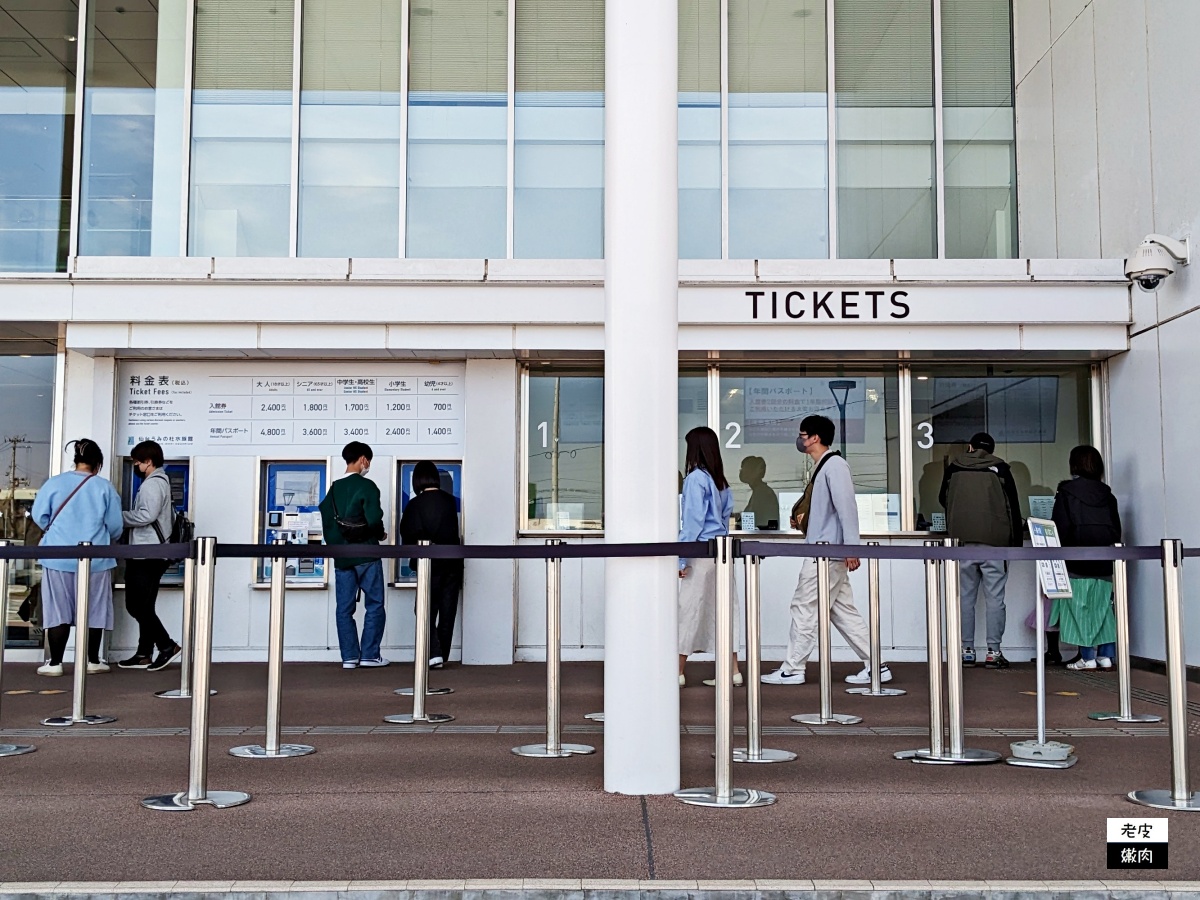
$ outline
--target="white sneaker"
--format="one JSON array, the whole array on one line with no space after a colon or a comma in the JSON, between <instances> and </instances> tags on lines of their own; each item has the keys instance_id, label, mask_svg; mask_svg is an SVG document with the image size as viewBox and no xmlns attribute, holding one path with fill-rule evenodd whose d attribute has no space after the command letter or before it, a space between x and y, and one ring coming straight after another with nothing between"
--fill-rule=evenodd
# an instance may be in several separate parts
<instances>
[{"instance_id":1,"label":"white sneaker","mask_svg":"<svg viewBox=\"0 0 1200 900\"><path fill-rule=\"evenodd\" d=\"M805 683L805 674L803 671L793 672L788 670L785 666L781 666L778 670L761 676L760 681L767 684L780 684L797 685Z\"/></svg>"},{"instance_id":2,"label":"white sneaker","mask_svg":"<svg viewBox=\"0 0 1200 900\"><path fill-rule=\"evenodd\" d=\"M1086 660L1081 658L1081 659L1067 665L1066 668L1073 670L1093 670L1097 668L1097 661L1094 659L1090 659Z\"/></svg>"},{"instance_id":3,"label":"white sneaker","mask_svg":"<svg viewBox=\"0 0 1200 900\"><path fill-rule=\"evenodd\" d=\"M860 672L850 675L845 678L846 683L862 685L869 685L871 682L871 673L869 665L864 667ZM891 681L893 676L888 666L884 663L880 669L880 677L881 683L886 683Z\"/></svg>"},{"instance_id":4,"label":"white sneaker","mask_svg":"<svg viewBox=\"0 0 1200 900\"><path fill-rule=\"evenodd\" d=\"M1114 666L1112 659L1108 657L1098 656L1096 660L1098 668L1107 670L1113 668Z\"/></svg>"},{"instance_id":5,"label":"white sneaker","mask_svg":"<svg viewBox=\"0 0 1200 900\"><path fill-rule=\"evenodd\" d=\"M441 669L444 664L444 658L440 656L433 656L428 661L428 667L431 669Z\"/></svg>"},{"instance_id":6,"label":"white sneaker","mask_svg":"<svg viewBox=\"0 0 1200 900\"><path fill-rule=\"evenodd\" d=\"M62 664L51 665L47 662L37 669L37 674L42 676L57 677L62 676L64 673Z\"/></svg>"},{"instance_id":7,"label":"white sneaker","mask_svg":"<svg viewBox=\"0 0 1200 900\"><path fill-rule=\"evenodd\" d=\"M681 688L686 686L686 678L684 674L680 673L678 677L678 681Z\"/></svg>"},{"instance_id":8,"label":"white sneaker","mask_svg":"<svg viewBox=\"0 0 1200 900\"><path fill-rule=\"evenodd\" d=\"M110 666L104 662L93 663L89 661L87 664L87 674L98 674L110 672Z\"/></svg>"},{"instance_id":9,"label":"white sneaker","mask_svg":"<svg viewBox=\"0 0 1200 900\"><path fill-rule=\"evenodd\" d=\"M359 663L359 667L384 667L389 665L390 661L382 657L377 657L375 658L368 658L360 659Z\"/></svg>"}]
</instances>

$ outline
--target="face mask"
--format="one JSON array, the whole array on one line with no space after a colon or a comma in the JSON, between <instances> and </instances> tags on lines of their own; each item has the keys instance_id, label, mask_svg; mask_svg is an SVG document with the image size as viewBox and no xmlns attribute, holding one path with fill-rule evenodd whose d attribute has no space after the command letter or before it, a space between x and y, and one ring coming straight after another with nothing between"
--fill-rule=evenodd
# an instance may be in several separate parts
<instances>
[{"instance_id":1,"label":"face mask","mask_svg":"<svg viewBox=\"0 0 1200 900\"><path fill-rule=\"evenodd\" d=\"M805 444L805 439L803 438L797 437L795 444L797 450L801 453L806 453Z\"/></svg>"}]
</instances>

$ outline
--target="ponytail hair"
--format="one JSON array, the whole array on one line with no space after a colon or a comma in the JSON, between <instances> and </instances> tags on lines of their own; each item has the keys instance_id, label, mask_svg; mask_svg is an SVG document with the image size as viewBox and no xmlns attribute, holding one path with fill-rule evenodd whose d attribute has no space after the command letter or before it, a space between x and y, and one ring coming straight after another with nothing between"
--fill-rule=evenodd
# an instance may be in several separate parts
<instances>
[{"instance_id":1,"label":"ponytail hair","mask_svg":"<svg viewBox=\"0 0 1200 900\"><path fill-rule=\"evenodd\" d=\"M82 464L87 466L95 472L103 466L104 459L102 450L95 441L85 438L81 438L67 443L68 448L74 447L74 461L75 466Z\"/></svg>"}]
</instances>

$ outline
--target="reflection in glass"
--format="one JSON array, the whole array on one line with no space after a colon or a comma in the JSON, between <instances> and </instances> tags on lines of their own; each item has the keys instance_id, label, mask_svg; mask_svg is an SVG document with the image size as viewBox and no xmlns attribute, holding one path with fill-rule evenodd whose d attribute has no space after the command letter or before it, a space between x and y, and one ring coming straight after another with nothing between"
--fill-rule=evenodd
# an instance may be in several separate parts
<instances>
[{"instance_id":1,"label":"reflection in glass","mask_svg":"<svg viewBox=\"0 0 1200 900\"><path fill-rule=\"evenodd\" d=\"M842 258L931 258L937 255L932 59L932 17L930 0L838 0L836 7L836 84L838 163L838 255Z\"/></svg>"},{"instance_id":2,"label":"reflection in glass","mask_svg":"<svg viewBox=\"0 0 1200 900\"><path fill-rule=\"evenodd\" d=\"M988 366L913 371L914 479L916 486L916 528L944 529L944 511L938 499L944 469L976 432L988 432L996 442L995 454L1010 464L1025 517L1037 510L1048 515L1058 481L1069 477L1068 454L1076 444L1091 443L1090 372L1087 366L1062 367L1012 367L997 371Z\"/></svg>"},{"instance_id":3,"label":"reflection in glass","mask_svg":"<svg viewBox=\"0 0 1200 900\"><path fill-rule=\"evenodd\" d=\"M197 256L289 257L294 0L248 3L243 0L207 0L197 5L195 28L195 69L192 122L190 254Z\"/></svg>"},{"instance_id":4,"label":"reflection in glass","mask_svg":"<svg viewBox=\"0 0 1200 900\"><path fill-rule=\"evenodd\" d=\"M599 376L530 372L527 381L527 487L526 528L533 530L589 530L603 528L603 378Z\"/></svg>"},{"instance_id":5,"label":"reflection in glass","mask_svg":"<svg viewBox=\"0 0 1200 900\"><path fill-rule=\"evenodd\" d=\"M36 3L0 1L0 34L5 51L0 56L0 272L49 272L65 270L68 247L76 59L77 9L73 3L56 3L47 8Z\"/></svg>"},{"instance_id":6,"label":"reflection in glass","mask_svg":"<svg viewBox=\"0 0 1200 900\"><path fill-rule=\"evenodd\" d=\"M800 420L809 415L826 415L837 427L833 448L846 456L852 471L858 502L861 532L867 533L900 530L898 447L897 377L894 373L874 372L817 371L810 368L803 374L778 373L724 374L720 377L722 444L726 467L732 477L736 512L754 511L756 528L763 529L772 521L786 529L792 505L799 499L814 467L811 459L795 449ZM772 492L775 496L775 516L764 504Z\"/></svg>"},{"instance_id":7,"label":"reflection in glass","mask_svg":"<svg viewBox=\"0 0 1200 900\"><path fill-rule=\"evenodd\" d=\"M157 6L113 0L97 0L88 7L89 41L85 82L79 251L82 256L180 256L184 96L184 34L187 12L187 0L162 0Z\"/></svg>"},{"instance_id":8,"label":"reflection in glass","mask_svg":"<svg viewBox=\"0 0 1200 900\"><path fill-rule=\"evenodd\" d=\"M682 492L686 455L685 436L692 428L709 424L708 413L709 407L707 374L703 372L693 373L681 372L679 379L678 455L679 488Z\"/></svg>"},{"instance_id":9,"label":"reflection in glass","mask_svg":"<svg viewBox=\"0 0 1200 900\"><path fill-rule=\"evenodd\" d=\"M946 256L952 258L1002 258L1016 256L1015 154L1010 0L942 0L943 92L945 147L945 174Z\"/></svg>"},{"instance_id":10,"label":"reflection in glass","mask_svg":"<svg viewBox=\"0 0 1200 900\"><path fill-rule=\"evenodd\" d=\"M684 259L721 258L721 238L720 57L720 0L679 0L679 211L679 256Z\"/></svg>"},{"instance_id":11,"label":"reflection in glass","mask_svg":"<svg viewBox=\"0 0 1200 900\"><path fill-rule=\"evenodd\" d=\"M603 257L604 0L523 0L517 5L516 52L514 223L514 255L519 258L599 258Z\"/></svg>"},{"instance_id":12,"label":"reflection in glass","mask_svg":"<svg viewBox=\"0 0 1200 900\"><path fill-rule=\"evenodd\" d=\"M729 257L734 258L819 258L828 257L826 42L825 1L819 0L729 0Z\"/></svg>"},{"instance_id":13,"label":"reflection in glass","mask_svg":"<svg viewBox=\"0 0 1200 900\"><path fill-rule=\"evenodd\" d=\"M410 66L408 138L406 256L418 258L502 258L506 256L507 0L413 0L410 16Z\"/></svg>"},{"instance_id":14,"label":"reflection in glass","mask_svg":"<svg viewBox=\"0 0 1200 900\"><path fill-rule=\"evenodd\" d=\"M304 0L302 38L298 255L316 257L395 257L399 255L399 180L401 139L400 48L402 24L400 5L389 0Z\"/></svg>"}]
</instances>

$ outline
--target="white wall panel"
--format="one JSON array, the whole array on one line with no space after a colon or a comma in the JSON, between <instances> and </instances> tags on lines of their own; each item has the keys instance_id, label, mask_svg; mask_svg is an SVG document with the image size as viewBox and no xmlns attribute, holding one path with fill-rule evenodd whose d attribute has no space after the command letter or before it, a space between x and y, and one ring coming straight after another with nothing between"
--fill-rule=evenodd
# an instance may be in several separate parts
<instances>
[{"instance_id":1,"label":"white wall panel","mask_svg":"<svg viewBox=\"0 0 1200 900\"><path fill-rule=\"evenodd\" d=\"M1016 152L1018 168L1017 182L1019 203L1020 251L1023 256L1052 258L1058 256L1054 151L1054 102L1051 58L1047 55L1037 63L1016 87Z\"/></svg>"},{"instance_id":2,"label":"white wall panel","mask_svg":"<svg viewBox=\"0 0 1200 900\"><path fill-rule=\"evenodd\" d=\"M1085 9L1094 0L1050 0L1049 7L1050 15L1051 37L1052 42L1057 42L1067 30L1076 25L1078 19Z\"/></svg>"},{"instance_id":3,"label":"white wall panel","mask_svg":"<svg viewBox=\"0 0 1200 900\"><path fill-rule=\"evenodd\" d=\"M1057 236L1058 256L1084 258L1100 256L1099 197L1096 131L1095 65L1092 10L1085 10L1053 47L1052 60L1054 99L1054 124ZM1055 2L1052 6L1052 22L1059 5ZM1062 7L1071 5L1070 0L1062 0Z\"/></svg>"},{"instance_id":4,"label":"white wall panel","mask_svg":"<svg viewBox=\"0 0 1200 900\"><path fill-rule=\"evenodd\" d=\"M1051 42L1050 9L1050 0L1013 0L1013 18L1015 59L1014 72L1016 83L1020 84L1025 77L1050 49Z\"/></svg>"}]
</instances>

